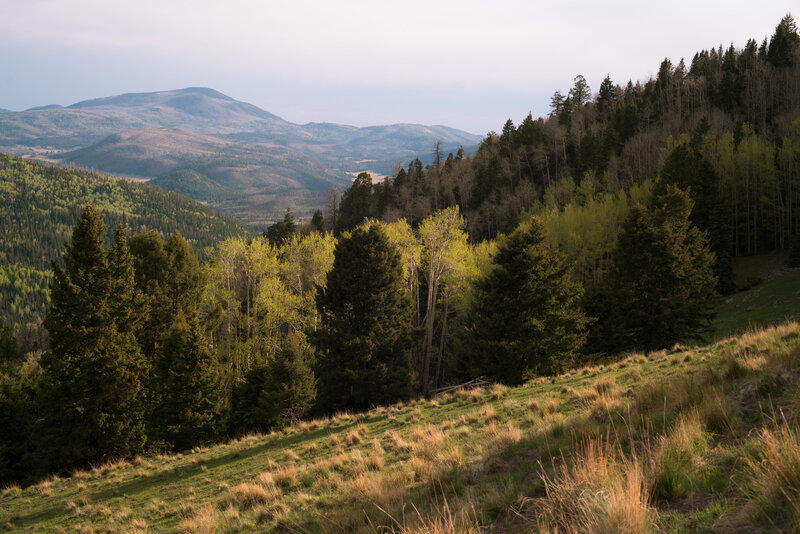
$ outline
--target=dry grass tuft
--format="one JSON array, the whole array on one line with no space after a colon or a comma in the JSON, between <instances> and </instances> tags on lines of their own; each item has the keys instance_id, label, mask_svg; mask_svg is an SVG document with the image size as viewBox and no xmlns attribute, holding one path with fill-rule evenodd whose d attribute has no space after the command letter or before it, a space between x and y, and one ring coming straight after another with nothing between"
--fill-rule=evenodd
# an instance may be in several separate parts
<instances>
[{"instance_id":1,"label":"dry grass tuft","mask_svg":"<svg viewBox=\"0 0 800 534\"><path fill-rule=\"evenodd\" d=\"M239 508L248 510L267 503L274 499L261 484L241 483L231 489L226 503L230 506L235 506Z\"/></svg>"},{"instance_id":2,"label":"dry grass tuft","mask_svg":"<svg viewBox=\"0 0 800 534\"><path fill-rule=\"evenodd\" d=\"M650 457L650 471L651 489L654 495L660 498L669 499L686 495L697 489L702 483L703 474L706 469L705 458L709 450L709 437L704 430L697 410L692 410L688 413L681 415L669 433L661 438L659 445Z\"/></svg>"},{"instance_id":3,"label":"dry grass tuft","mask_svg":"<svg viewBox=\"0 0 800 534\"><path fill-rule=\"evenodd\" d=\"M345 440L346 444L349 446L358 445L361 441L361 436L358 431L354 429L347 434Z\"/></svg>"},{"instance_id":4,"label":"dry grass tuft","mask_svg":"<svg viewBox=\"0 0 800 534\"><path fill-rule=\"evenodd\" d=\"M290 449L285 449L283 452L284 457L287 461L292 462L296 462L301 460L300 456L294 451Z\"/></svg>"},{"instance_id":5,"label":"dry grass tuft","mask_svg":"<svg viewBox=\"0 0 800 534\"><path fill-rule=\"evenodd\" d=\"M13 494L14 495L18 495L21 491L21 487L17 484L9 484L2 488L2 495L5 496Z\"/></svg>"},{"instance_id":6,"label":"dry grass tuft","mask_svg":"<svg viewBox=\"0 0 800 534\"><path fill-rule=\"evenodd\" d=\"M489 391L492 399L497 400L503 398L508 392L508 387L502 384L497 383L492 385Z\"/></svg>"},{"instance_id":7,"label":"dry grass tuft","mask_svg":"<svg viewBox=\"0 0 800 534\"><path fill-rule=\"evenodd\" d=\"M538 526L541 530L565 533L621 533L633 534L653 531L653 515L649 506L649 496L641 463L637 457L624 458L611 446L603 441L593 440L586 445L570 467L565 462L555 468L554 478L543 475L547 499L536 499L538 505Z\"/></svg>"},{"instance_id":8,"label":"dry grass tuft","mask_svg":"<svg viewBox=\"0 0 800 534\"><path fill-rule=\"evenodd\" d=\"M489 423L498 419L498 415L493 405L487 404L480 412L481 416L484 422Z\"/></svg>"},{"instance_id":9,"label":"dry grass tuft","mask_svg":"<svg viewBox=\"0 0 800 534\"><path fill-rule=\"evenodd\" d=\"M518 442L522 439L522 432L516 424L512 422L508 422L507 424L498 426L493 424L489 426L488 433L492 442L501 448L504 448Z\"/></svg>"},{"instance_id":10,"label":"dry grass tuft","mask_svg":"<svg viewBox=\"0 0 800 534\"><path fill-rule=\"evenodd\" d=\"M296 468L292 466L286 466L279 469L274 473L274 482L281 487L286 488L293 486L296 484L298 473Z\"/></svg>"},{"instance_id":11,"label":"dry grass tuft","mask_svg":"<svg viewBox=\"0 0 800 534\"><path fill-rule=\"evenodd\" d=\"M412 449L412 445L408 442L396 431L387 431L383 436L384 441L387 442L387 446L389 450L397 454L404 453L408 453Z\"/></svg>"},{"instance_id":12,"label":"dry grass tuft","mask_svg":"<svg viewBox=\"0 0 800 534\"><path fill-rule=\"evenodd\" d=\"M366 467L369 469L378 471L382 469L384 464L384 456L385 452L379 440L375 439L372 443L372 449L365 462Z\"/></svg>"},{"instance_id":13,"label":"dry grass tuft","mask_svg":"<svg viewBox=\"0 0 800 534\"><path fill-rule=\"evenodd\" d=\"M768 525L790 532L797 532L800 528L800 428L789 426L785 424L776 429L763 429L759 438L759 443L761 450L760 458L746 458L750 483L749 499L743 510L744 517L754 525L762 528Z\"/></svg>"},{"instance_id":14,"label":"dry grass tuft","mask_svg":"<svg viewBox=\"0 0 800 534\"><path fill-rule=\"evenodd\" d=\"M703 397L698 407L700 420L713 432L721 433L725 431L732 430L733 426L731 418L732 408L730 400L724 393L722 387L718 386L713 386L706 388L703 392Z\"/></svg>"},{"instance_id":15,"label":"dry grass tuft","mask_svg":"<svg viewBox=\"0 0 800 534\"><path fill-rule=\"evenodd\" d=\"M178 531L184 534L212 534L217 532L217 512L215 508L209 504L204 507L194 511L191 516L182 520L179 525Z\"/></svg>"}]
</instances>

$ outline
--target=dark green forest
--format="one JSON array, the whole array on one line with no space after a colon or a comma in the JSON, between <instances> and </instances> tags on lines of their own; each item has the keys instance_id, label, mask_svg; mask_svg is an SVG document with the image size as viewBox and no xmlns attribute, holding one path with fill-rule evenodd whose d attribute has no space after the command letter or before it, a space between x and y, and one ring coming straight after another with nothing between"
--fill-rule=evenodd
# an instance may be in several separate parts
<instances>
[{"instance_id":1,"label":"dark green forest","mask_svg":"<svg viewBox=\"0 0 800 534\"><path fill-rule=\"evenodd\" d=\"M800 67L797 26L789 14L777 26L774 34L760 43L752 39L741 48L721 46L698 52L690 61L664 59L655 71L658 76L642 82L605 80L595 92L579 74L570 90L554 92L548 117L535 119L529 114L516 125L510 118L498 133L490 132L475 155L443 154L435 147L433 163L425 168L416 159L387 181L374 184L364 175L344 194L337 211L329 212L334 229L349 228L366 216L392 221L404 216L413 226L434 211L458 204L463 210L472 240L481 240L513 229L522 210L584 203L600 194L626 191L658 176L692 187L692 197L704 211L711 198L720 207L715 220L697 221L713 235L712 225L726 228L732 254L754 254L788 246L800 230ZM688 164L696 175L673 178L665 168L673 151L685 150L671 159L696 158ZM715 173L713 183L697 182L706 178L696 173Z\"/></svg>"},{"instance_id":2,"label":"dark green forest","mask_svg":"<svg viewBox=\"0 0 800 534\"><path fill-rule=\"evenodd\" d=\"M131 183L4 158L1 185L13 199L3 213L7 264L32 266L35 273L17 285L38 283L39 292L14 291L17 280L6 282L10 296L30 295L29 309L8 306L13 328L0 330L0 427L20 429L17 435L0 438L0 479L25 481L115 458L184 448L250 432L279 428L305 416L389 403L480 376L512 385L633 350L652 350L706 337L720 295L738 290L731 268L732 257L800 246L800 40L794 20L788 15L764 43L698 52L689 66L664 61L655 80L622 86L605 79L596 97L580 75L566 95L555 93L550 118L506 123L501 134L489 133L474 156L435 153L433 163L424 168L418 159L379 185L366 173L310 223L296 224L291 211L260 237L246 236L239 227L180 196ZM52 276L50 303L42 322L52 341L48 347L19 347L20 322L45 307L44 281Z\"/></svg>"},{"instance_id":3,"label":"dark green forest","mask_svg":"<svg viewBox=\"0 0 800 534\"><path fill-rule=\"evenodd\" d=\"M59 258L69 238L72 226L86 204L93 203L103 212L109 228L105 238L108 243L112 242L114 229L119 221L132 232L147 228L156 229L166 236L178 230L204 258L207 248L228 237L246 234L242 226L206 207L183 196L148 185L87 172L44 165L0 154L0 285L0 320L14 326L17 336L27 349L43 344L40 327L48 300L47 288L50 277L50 262Z\"/></svg>"}]
</instances>

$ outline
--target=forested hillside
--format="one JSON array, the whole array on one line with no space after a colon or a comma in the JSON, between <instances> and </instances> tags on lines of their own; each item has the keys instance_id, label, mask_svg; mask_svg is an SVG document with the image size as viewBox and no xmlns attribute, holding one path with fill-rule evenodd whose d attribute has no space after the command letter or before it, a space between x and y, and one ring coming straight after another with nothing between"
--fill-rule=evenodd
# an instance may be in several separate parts
<instances>
[{"instance_id":1,"label":"forested hillside","mask_svg":"<svg viewBox=\"0 0 800 534\"><path fill-rule=\"evenodd\" d=\"M332 213L339 228L349 227L366 216L395 220L405 216L414 226L432 211L460 204L474 241L513 229L522 210L579 209L608 195L617 196L660 175L663 180L690 187L698 210L705 210L696 222L711 234L716 253L753 254L786 247L800 231L800 41L794 19L788 14L777 26L773 35L760 43L752 39L739 48L732 45L699 51L690 61L665 59L656 70L656 77L643 81L614 81L607 77L598 88L590 88L583 76L577 76L568 92L555 91L547 118L524 117L517 125L510 118L498 133L486 136L474 157L440 153L427 168L415 160L386 183L356 182L344 196L338 213ZM719 243L719 233L729 234L729 243Z\"/></svg>"},{"instance_id":2,"label":"forested hillside","mask_svg":"<svg viewBox=\"0 0 800 534\"><path fill-rule=\"evenodd\" d=\"M0 319L13 326L18 338L30 349L35 342L41 342L39 331L44 316L51 261L59 259L76 219L86 204L94 203L105 215L109 230L105 238L110 242L115 225L120 221L132 232L151 227L167 235L178 230L202 256L204 249L228 237L245 234L245 230L235 222L188 198L152 186L85 172L43 165L0 154L0 304Z\"/></svg>"},{"instance_id":3,"label":"forested hillside","mask_svg":"<svg viewBox=\"0 0 800 534\"><path fill-rule=\"evenodd\" d=\"M370 175L362 172L340 200L333 195L327 220L319 212L310 223L298 225L288 209L284 220L268 228L261 237L246 236L235 226L177 195L156 194L154 188L3 158L1 185L12 195L7 212L9 238L3 238L12 267L24 261L35 267L26 280L44 279L52 256L62 260L52 266L51 304L43 321L52 343L43 351L19 350L8 331L0 331L0 427L15 428L17 433L0 433L0 482L28 483L52 473L69 473L121 458L182 450L253 432L276 431L311 415L358 410L434 394L439 388L481 378L508 385L544 384L560 375L576 386L583 380L571 374L583 365L612 365L616 369L647 361L630 352L649 352L662 367L715 359L697 407L728 402L715 392L729 380L767 364L757 344L743 341L734 353L713 345L666 361L659 350L710 339L721 294L737 291L732 257L788 247L800 232L800 108L797 107L800 39L789 15L760 48L753 40L745 48L698 53L689 69L666 60L657 80L616 87L609 79L594 99L580 76L568 96L555 95L548 120L527 118L516 127L509 120L501 135L489 135L473 158L460 151L445 158L438 150L427 169L417 159L393 178L374 185ZM615 418L616 410L636 408L633 389L623 395L614 382L599 382L573 398L572 385L561 390L568 413L586 401L593 406L580 420L617 421L631 431L631 418ZM768 366L796 365L796 325L783 327ZM655 420L638 415L668 410L662 391L657 389L634 415L645 430L636 440L648 439ZM794 378L774 375L753 386L759 393L779 391ZM730 411L702 423L731 433L735 422L725 418ZM203 264L195 251L225 235ZM176 176L176 181L202 186L198 176ZM32 221L49 230L41 246L33 239L40 230ZM670 408L670 418L696 417ZM512 442L519 441L519 428L508 430ZM670 481L652 491L674 491ZM735 96L721 98L726 82ZM356 445L364 432L347 435ZM80 210L71 203L93 202ZM790 268L799 257L788 253Z\"/></svg>"}]
</instances>

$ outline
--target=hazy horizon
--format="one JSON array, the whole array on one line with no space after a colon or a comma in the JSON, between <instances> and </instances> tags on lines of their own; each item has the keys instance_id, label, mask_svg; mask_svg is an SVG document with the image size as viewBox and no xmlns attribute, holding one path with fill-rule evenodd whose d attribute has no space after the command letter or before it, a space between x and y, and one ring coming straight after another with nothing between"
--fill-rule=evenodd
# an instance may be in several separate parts
<instances>
[{"instance_id":1,"label":"hazy horizon","mask_svg":"<svg viewBox=\"0 0 800 534\"><path fill-rule=\"evenodd\" d=\"M791 9L785 3L709 2L644 6L634 2L584 3L562 6L507 0L491 4L444 0L433 5L413 0L399 7L356 0L333 3L306 1L264 3L245 1L226 3L180 0L166 4L147 0L134 5L82 0L67 4L54 0L0 1L4 15L0 22L0 107L16 111L52 104L68 105L84 100L126 93L160 91L196 86L213 88L235 99L251 103L294 123L331 122L362 126L397 123L441 124L481 135L500 128L508 117L516 123L528 113L546 115L553 91L568 91L576 74L583 74L594 92L607 73L617 83L648 79L664 58L689 62L696 51L721 45L742 48L750 36L760 42Z\"/></svg>"}]
</instances>

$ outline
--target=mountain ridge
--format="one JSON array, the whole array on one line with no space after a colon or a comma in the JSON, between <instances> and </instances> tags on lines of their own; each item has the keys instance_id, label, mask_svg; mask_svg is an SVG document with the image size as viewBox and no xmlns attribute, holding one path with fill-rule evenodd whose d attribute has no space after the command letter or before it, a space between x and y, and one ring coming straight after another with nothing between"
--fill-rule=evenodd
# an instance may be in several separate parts
<instances>
[{"instance_id":1,"label":"mountain ridge","mask_svg":"<svg viewBox=\"0 0 800 534\"><path fill-rule=\"evenodd\" d=\"M5 152L30 159L43 159L112 174L152 179L178 171L196 171L222 187L241 193L238 201L216 206L225 213L241 217L245 224L258 225L279 218L287 207L281 198L300 200L298 209L322 207L322 193L333 187L345 189L357 172L368 171L381 175L390 175L398 163L404 164L417 157L425 160L432 152L437 141L445 154L462 146L469 151L481 141L480 136L442 125L429 126L407 123L361 127L331 123L294 124L254 105L237 100L214 89L202 87L140 93L129 93L85 100L66 106L44 106L25 111L0 114L0 146ZM215 188L204 187L198 190L210 191ZM202 201L215 202L207 198L196 198Z\"/></svg>"}]
</instances>

